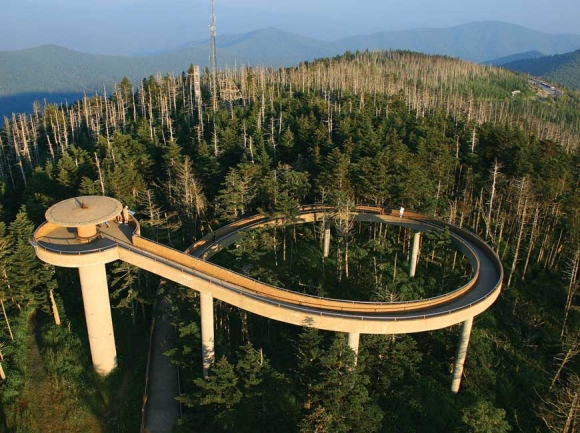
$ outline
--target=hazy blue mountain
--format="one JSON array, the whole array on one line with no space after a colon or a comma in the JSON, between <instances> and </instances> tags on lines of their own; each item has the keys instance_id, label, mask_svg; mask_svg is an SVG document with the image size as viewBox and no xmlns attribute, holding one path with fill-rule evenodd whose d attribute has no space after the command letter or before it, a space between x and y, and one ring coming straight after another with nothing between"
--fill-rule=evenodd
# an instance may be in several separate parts
<instances>
[{"instance_id":1,"label":"hazy blue mountain","mask_svg":"<svg viewBox=\"0 0 580 433\"><path fill-rule=\"evenodd\" d=\"M0 120L14 111L20 112L24 111L23 107L30 111L34 100L54 102L74 102L74 95L102 93L104 88L110 89L115 82L119 82L126 76L135 85L144 78L158 73L165 74L179 74L188 69L191 64L208 65L209 53L208 47L192 47L188 49L146 57L103 56L84 53L53 45L46 45L39 47L16 51L0 51ZM220 50L219 56L221 64L248 63L247 60L225 50Z\"/></svg>"},{"instance_id":2,"label":"hazy blue mountain","mask_svg":"<svg viewBox=\"0 0 580 433\"><path fill-rule=\"evenodd\" d=\"M250 60L252 64L258 64L278 66L283 65L294 65L304 61L308 61L318 58L335 55L342 52L340 48L331 43L318 40L293 33L285 32L278 29L270 28L259 30L241 35L225 36L216 38L216 44L218 48L226 49Z\"/></svg>"},{"instance_id":3,"label":"hazy blue mountain","mask_svg":"<svg viewBox=\"0 0 580 433\"><path fill-rule=\"evenodd\" d=\"M401 49L422 52L428 54L441 54L479 62L526 52L539 52L547 54L558 54L580 49L580 35L556 35L539 32L520 26L496 21L472 22L471 23L444 29L430 28L378 33L347 38L332 42L326 42L271 28L238 35L230 35L218 36L216 40L217 47L226 49L250 60L252 64L291 65L303 60L336 55L348 51ZM188 46L208 46L209 40L192 43Z\"/></svg>"},{"instance_id":4,"label":"hazy blue mountain","mask_svg":"<svg viewBox=\"0 0 580 433\"><path fill-rule=\"evenodd\" d=\"M516 71L528 73L528 74L544 78L552 83L559 83L565 86L572 87L580 89L580 50L559 55L547 56L536 59L529 59L516 61L504 64L502 67Z\"/></svg>"},{"instance_id":5,"label":"hazy blue mountain","mask_svg":"<svg viewBox=\"0 0 580 433\"><path fill-rule=\"evenodd\" d=\"M421 29L393 32L384 32L371 35L348 38L333 42L326 42L272 28L263 29L237 35L221 35L217 37L218 61L221 65L247 64L252 65L261 64L271 66L292 66L304 60L337 55L349 50L405 49L432 54L442 54L474 61L483 61L529 51L537 51L548 54L557 54L580 49L580 35L552 35L530 30L520 26L493 21L467 24L446 29ZM52 45L17 51L0 51L0 118L17 109L13 102L18 101L18 107L25 105L27 94L30 98L30 108L34 99L43 99L43 94L52 97L56 94L92 94L119 81L126 76L135 84L140 80L153 74L180 73L194 63L204 68L209 62L209 41L188 43L184 49L162 54L138 57L105 56L88 54Z\"/></svg>"},{"instance_id":6,"label":"hazy blue mountain","mask_svg":"<svg viewBox=\"0 0 580 433\"><path fill-rule=\"evenodd\" d=\"M535 50L531 51L524 52L502 57L495 59L482 62L483 64L495 66L501 66L508 63L517 61L521 60L536 59L546 56L545 54Z\"/></svg>"},{"instance_id":7,"label":"hazy blue mountain","mask_svg":"<svg viewBox=\"0 0 580 433\"><path fill-rule=\"evenodd\" d=\"M184 50L145 57L131 57L107 56L88 54L53 45L46 45L39 47L17 51L0 51L0 96L28 92L66 92L73 91L88 92L101 91L103 87L119 81L125 76L134 81L158 73L180 73L188 68L190 64L207 64L210 50L206 47L194 47ZM238 56L220 51L220 59L225 63L233 63Z\"/></svg>"},{"instance_id":8,"label":"hazy blue mountain","mask_svg":"<svg viewBox=\"0 0 580 433\"><path fill-rule=\"evenodd\" d=\"M28 92L5 96L0 96L0 127L2 127L4 116L11 118L12 113L31 113L33 110L33 105L34 101L38 101L42 107L45 104L64 104L73 103L82 98L85 94L92 95L88 92L50 92L42 91L40 92Z\"/></svg>"},{"instance_id":9,"label":"hazy blue mountain","mask_svg":"<svg viewBox=\"0 0 580 433\"><path fill-rule=\"evenodd\" d=\"M253 31L248 33L233 35L217 35L216 44L218 51L222 50L234 53L253 65L280 66L289 66L297 64L303 61L309 61L317 58L333 56L343 51L333 43L321 41L301 35L272 28L266 28ZM209 39L189 42L183 46L189 48L203 48L207 50Z\"/></svg>"},{"instance_id":10,"label":"hazy blue mountain","mask_svg":"<svg viewBox=\"0 0 580 433\"><path fill-rule=\"evenodd\" d=\"M371 49L403 49L422 52L428 54L442 54L478 62L484 61L523 52L536 50L548 54L558 54L580 49L580 35L555 35L534 31L521 26L495 21L481 21L443 29L435 28L430 28L391 32L383 32L367 36L360 36L347 38L337 42L337 46L344 50Z\"/></svg>"}]
</instances>

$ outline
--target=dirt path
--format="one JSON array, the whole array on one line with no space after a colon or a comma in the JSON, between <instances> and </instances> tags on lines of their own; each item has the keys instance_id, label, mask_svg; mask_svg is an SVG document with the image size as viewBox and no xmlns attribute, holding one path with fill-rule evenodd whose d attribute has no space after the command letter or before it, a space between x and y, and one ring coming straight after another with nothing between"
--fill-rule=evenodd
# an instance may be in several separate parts
<instances>
[{"instance_id":1,"label":"dirt path","mask_svg":"<svg viewBox=\"0 0 580 433\"><path fill-rule=\"evenodd\" d=\"M149 433L171 433L174 424L180 416L180 409L179 404L175 399L179 394L178 374L177 369L163 353L173 347L175 340L174 330L168 320L163 317L164 311L168 308L168 304L163 297L158 306L158 316L153 334L147 409L146 410L145 430Z\"/></svg>"}]
</instances>

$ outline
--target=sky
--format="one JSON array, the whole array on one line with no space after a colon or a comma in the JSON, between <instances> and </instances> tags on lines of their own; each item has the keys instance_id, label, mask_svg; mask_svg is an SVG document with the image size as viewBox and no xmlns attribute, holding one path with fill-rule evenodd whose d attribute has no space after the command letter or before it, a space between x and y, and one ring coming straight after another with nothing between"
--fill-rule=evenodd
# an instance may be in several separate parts
<instances>
[{"instance_id":1,"label":"sky","mask_svg":"<svg viewBox=\"0 0 580 433\"><path fill-rule=\"evenodd\" d=\"M262 28L273 27L327 41L335 40L350 36L423 27L444 28L476 21L495 20L521 25L542 32L580 34L580 0L358 0L354 1L334 0L216 0L217 35L238 34ZM0 51L23 49L46 44L54 44L94 54L135 55L167 51L186 46L187 42L208 39L211 0L2 0L2 18L0 28Z\"/></svg>"}]
</instances>

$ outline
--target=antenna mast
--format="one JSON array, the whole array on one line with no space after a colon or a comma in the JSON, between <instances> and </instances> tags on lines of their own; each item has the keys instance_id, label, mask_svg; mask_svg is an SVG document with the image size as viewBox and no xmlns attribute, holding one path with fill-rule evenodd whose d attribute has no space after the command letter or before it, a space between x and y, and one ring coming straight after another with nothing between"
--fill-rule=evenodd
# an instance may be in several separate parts
<instances>
[{"instance_id":1,"label":"antenna mast","mask_svg":"<svg viewBox=\"0 0 580 433\"><path fill-rule=\"evenodd\" d=\"M215 0L211 0L211 22L209 27L210 33L210 50L211 84L211 93L213 112L217 112L217 99L218 95L217 82L217 65L216 42L216 28L215 5Z\"/></svg>"}]
</instances>

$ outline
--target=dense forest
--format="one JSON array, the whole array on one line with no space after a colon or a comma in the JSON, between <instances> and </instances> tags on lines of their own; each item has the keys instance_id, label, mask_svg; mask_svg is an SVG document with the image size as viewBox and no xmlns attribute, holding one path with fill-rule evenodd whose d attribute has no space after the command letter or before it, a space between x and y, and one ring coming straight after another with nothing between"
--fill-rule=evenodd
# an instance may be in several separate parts
<instances>
[{"instance_id":1,"label":"dense forest","mask_svg":"<svg viewBox=\"0 0 580 433\"><path fill-rule=\"evenodd\" d=\"M346 53L342 56L280 69L242 67L200 75L194 66L179 76L152 76L134 84L124 78L111 94L83 99L69 106L35 105L33 114L6 117L0 135L0 180L2 200L0 231L0 297L4 326L0 327L2 431L136 431L139 427L150 324L160 294L171 299L171 317L179 338L169 354L179 369L183 415L175 431L402 432L427 431L537 431L574 432L580 427L580 330L578 276L580 261L580 95L571 89L557 99L541 97L525 77L498 68L407 52ZM293 215L300 204L319 202L348 208L356 204L406 207L470 229L488 241L505 264L504 290L495 304L475 320L460 393L448 391L459 327L408 335L362 335L357 363L344 335L283 324L216 302L216 362L206 379L202 375L198 294L126 264L110 264L108 270L120 367L109 378L96 377L92 369L76 272L39 263L28 241L49 206L70 196L95 194L111 195L136 210L144 236L183 250L222 224L256 213ZM242 238L235 247L211 258L219 264L270 283L320 295L383 301L431 296L463 282L465 263L456 263L445 234L429 236L419 264L421 277L412 282L405 276L401 233L360 223L343 226L332 226L337 238L328 260L322 262L318 228L314 225L262 230ZM343 253L348 241L348 264Z\"/></svg>"}]
</instances>

